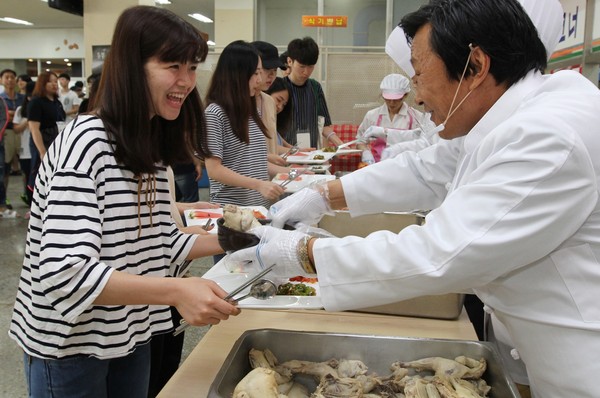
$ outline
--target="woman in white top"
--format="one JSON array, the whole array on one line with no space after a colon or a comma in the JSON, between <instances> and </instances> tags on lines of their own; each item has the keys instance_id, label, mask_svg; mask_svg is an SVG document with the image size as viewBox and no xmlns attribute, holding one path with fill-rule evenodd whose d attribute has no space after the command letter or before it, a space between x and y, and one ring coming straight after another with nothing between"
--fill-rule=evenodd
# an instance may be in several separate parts
<instances>
[{"instance_id":1,"label":"woman in white top","mask_svg":"<svg viewBox=\"0 0 600 398\"><path fill-rule=\"evenodd\" d=\"M405 103L406 96L410 91L410 82L405 76L398 74L389 74L383 78L380 87L385 104L367 112L357 131L357 139L364 139L365 143L357 143L357 148L363 150L361 161L370 164L382 161L382 153L387 146L402 142L412 142L421 138L421 127L427 117L423 114ZM374 139L368 146L369 138ZM424 147L431 143L427 143Z\"/></svg>"}]
</instances>

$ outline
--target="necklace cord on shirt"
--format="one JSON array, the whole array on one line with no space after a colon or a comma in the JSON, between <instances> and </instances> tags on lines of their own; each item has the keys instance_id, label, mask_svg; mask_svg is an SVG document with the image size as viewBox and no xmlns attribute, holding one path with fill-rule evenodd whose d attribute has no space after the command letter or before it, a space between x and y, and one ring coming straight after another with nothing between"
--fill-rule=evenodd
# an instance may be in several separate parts
<instances>
[{"instance_id":1,"label":"necklace cord on shirt","mask_svg":"<svg viewBox=\"0 0 600 398\"><path fill-rule=\"evenodd\" d=\"M145 179L146 183L145 196L145 202L149 209L150 226L153 227L153 209L156 203L156 198L157 194L156 189L156 177L153 173ZM141 219L141 205L142 183L142 176L137 176L138 184L138 188L137 192L138 200L137 206L138 208L138 239L141 235L142 228Z\"/></svg>"}]
</instances>

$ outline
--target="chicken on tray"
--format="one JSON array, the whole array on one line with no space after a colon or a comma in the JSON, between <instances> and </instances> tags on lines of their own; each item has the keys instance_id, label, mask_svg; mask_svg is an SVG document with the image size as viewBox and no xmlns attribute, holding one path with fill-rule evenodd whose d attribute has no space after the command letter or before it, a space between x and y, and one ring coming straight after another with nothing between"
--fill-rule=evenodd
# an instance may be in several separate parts
<instances>
[{"instance_id":1,"label":"chicken on tray","mask_svg":"<svg viewBox=\"0 0 600 398\"><path fill-rule=\"evenodd\" d=\"M249 353L250 364L253 369L239 382L234 391L233 398L336 398L340 397L367 398L383 397L388 398L470 398L487 397L491 387L481 378L487 367L485 359L478 360L464 356L457 356L454 360L440 357L433 357L407 362L398 361L390 365L391 374L382 377L368 371L368 367L359 360L333 359L323 362L314 362L295 360L280 363L271 351L251 349ZM313 377L317 385L316 390L311 393L308 388L294 379L298 375Z\"/></svg>"}]
</instances>

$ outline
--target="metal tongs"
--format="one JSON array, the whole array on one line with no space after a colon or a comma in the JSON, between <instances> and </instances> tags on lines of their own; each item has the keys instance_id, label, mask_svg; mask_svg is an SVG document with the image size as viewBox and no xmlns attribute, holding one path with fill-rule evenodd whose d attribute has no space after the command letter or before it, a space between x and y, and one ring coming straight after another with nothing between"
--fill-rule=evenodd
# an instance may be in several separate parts
<instances>
[{"instance_id":1,"label":"metal tongs","mask_svg":"<svg viewBox=\"0 0 600 398\"><path fill-rule=\"evenodd\" d=\"M347 147L358 142L364 142L364 140L362 139L356 139L342 144L338 146L337 146L336 150L342 149Z\"/></svg>"},{"instance_id":2,"label":"metal tongs","mask_svg":"<svg viewBox=\"0 0 600 398\"><path fill-rule=\"evenodd\" d=\"M282 187L284 187L294 180L298 177L308 172L310 170L307 168L302 169L304 170L294 169L290 170L288 174L288 176L286 180L279 184Z\"/></svg>"},{"instance_id":3,"label":"metal tongs","mask_svg":"<svg viewBox=\"0 0 600 398\"><path fill-rule=\"evenodd\" d=\"M272 270L275 265L275 263L260 272L254 276L237 288L228 294L224 299L225 301L229 301L233 299L235 295L236 295L251 285L256 281L260 279ZM177 336L186 329L189 325L186 321L182 319L179 326L174 330L173 336Z\"/></svg>"},{"instance_id":4,"label":"metal tongs","mask_svg":"<svg viewBox=\"0 0 600 398\"><path fill-rule=\"evenodd\" d=\"M291 147L290 148L287 152L282 155L281 154L281 158L285 160L286 159L290 156L294 155L299 152L299 147L296 145L295 145Z\"/></svg>"}]
</instances>

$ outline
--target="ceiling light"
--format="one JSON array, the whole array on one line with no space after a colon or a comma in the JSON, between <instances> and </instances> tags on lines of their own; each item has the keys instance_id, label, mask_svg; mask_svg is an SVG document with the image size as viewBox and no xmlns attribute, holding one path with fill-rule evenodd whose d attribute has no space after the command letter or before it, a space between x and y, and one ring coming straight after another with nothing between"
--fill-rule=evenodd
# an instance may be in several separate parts
<instances>
[{"instance_id":1,"label":"ceiling light","mask_svg":"<svg viewBox=\"0 0 600 398\"><path fill-rule=\"evenodd\" d=\"M213 20L203 15L198 13L193 13L195 14L189 14L187 15L201 22L208 23L213 23Z\"/></svg>"},{"instance_id":2,"label":"ceiling light","mask_svg":"<svg viewBox=\"0 0 600 398\"><path fill-rule=\"evenodd\" d=\"M65 62L69 62L69 59L68 58L64 58L63 61Z\"/></svg>"},{"instance_id":3,"label":"ceiling light","mask_svg":"<svg viewBox=\"0 0 600 398\"><path fill-rule=\"evenodd\" d=\"M172 2L168 0L155 0L155 3L158 4L165 5L172 4Z\"/></svg>"},{"instance_id":4,"label":"ceiling light","mask_svg":"<svg viewBox=\"0 0 600 398\"><path fill-rule=\"evenodd\" d=\"M8 17L2 17L1 19L0 17L0 21L17 24L28 25L33 25L33 23L26 21L14 18Z\"/></svg>"},{"instance_id":5,"label":"ceiling light","mask_svg":"<svg viewBox=\"0 0 600 398\"><path fill-rule=\"evenodd\" d=\"M46 61L46 64L50 64L53 62L50 61Z\"/></svg>"}]
</instances>

